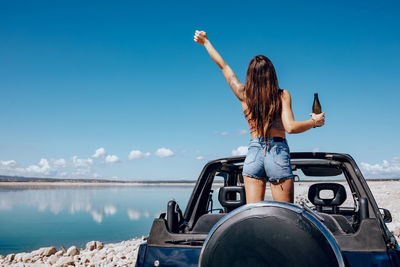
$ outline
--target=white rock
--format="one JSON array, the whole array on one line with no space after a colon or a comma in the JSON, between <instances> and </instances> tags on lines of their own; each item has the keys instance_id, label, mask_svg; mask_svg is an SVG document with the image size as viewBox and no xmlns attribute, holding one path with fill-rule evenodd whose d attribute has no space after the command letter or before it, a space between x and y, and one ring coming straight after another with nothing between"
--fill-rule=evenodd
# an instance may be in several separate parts
<instances>
[{"instance_id":1,"label":"white rock","mask_svg":"<svg viewBox=\"0 0 400 267\"><path fill-rule=\"evenodd\" d=\"M52 265L56 263L59 259L60 258L55 255L52 255L48 258L47 263L51 265Z\"/></svg>"},{"instance_id":2,"label":"white rock","mask_svg":"<svg viewBox=\"0 0 400 267\"><path fill-rule=\"evenodd\" d=\"M81 256L81 262L85 264L86 263L90 263L91 259L91 258L87 256L83 256L82 258Z\"/></svg>"},{"instance_id":3,"label":"white rock","mask_svg":"<svg viewBox=\"0 0 400 267\"><path fill-rule=\"evenodd\" d=\"M23 256L27 253L17 253L16 255L15 253L14 261L17 262L22 262L23 260Z\"/></svg>"},{"instance_id":4,"label":"white rock","mask_svg":"<svg viewBox=\"0 0 400 267\"><path fill-rule=\"evenodd\" d=\"M22 259L22 261L26 263L30 263L32 260L32 255L29 253L25 253L25 254Z\"/></svg>"},{"instance_id":5,"label":"white rock","mask_svg":"<svg viewBox=\"0 0 400 267\"><path fill-rule=\"evenodd\" d=\"M56 266L65 266L72 265L74 264L74 260L71 257L67 256L62 256L61 259L60 257L56 263Z\"/></svg>"},{"instance_id":6,"label":"white rock","mask_svg":"<svg viewBox=\"0 0 400 267\"><path fill-rule=\"evenodd\" d=\"M15 254L9 254L5 257L5 261L10 263L14 260L15 256Z\"/></svg>"},{"instance_id":7,"label":"white rock","mask_svg":"<svg viewBox=\"0 0 400 267\"><path fill-rule=\"evenodd\" d=\"M128 259L131 259L135 257L135 253L133 252L129 252L131 253L127 253L126 256Z\"/></svg>"},{"instance_id":8,"label":"white rock","mask_svg":"<svg viewBox=\"0 0 400 267\"><path fill-rule=\"evenodd\" d=\"M47 257L52 255L56 253L57 251L57 249L53 246L51 247L47 247L41 248L40 247L39 252L41 256L45 256Z\"/></svg>"},{"instance_id":9,"label":"white rock","mask_svg":"<svg viewBox=\"0 0 400 267\"><path fill-rule=\"evenodd\" d=\"M101 250L104 246L104 244L103 243L99 241L95 241L96 249Z\"/></svg>"},{"instance_id":10,"label":"white rock","mask_svg":"<svg viewBox=\"0 0 400 267\"><path fill-rule=\"evenodd\" d=\"M34 262L35 262L41 259L41 256L39 255L35 255L33 256L31 261ZM31 255L32 257L32 254Z\"/></svg>"},{"instance_id":11,"label":"white rock","mask_svg":"<svg viewBox=\"0 0 400 267\"><path fill-rule=\"evenodd\" d=\"M33 257L37 255L40 255L40 249L36 250L30 252L32 253L30 253Z\"/></svg>"},{"instance_id":12,"label":"white rock","mask_svg":"<svg viewBox=\"0 0 400 267\"><path fill-rule=\"evenodd\" d=\"M67 256L72 256L79 255L79 251L75 246L71 246L67 251Z\"/></svg>"},{"instance_id":13,"label":"white rock","mask_svg":"<svg viewBox=\"0 0 400 267\"><path fill-rule=\"evenodd\" d=\"M96 244L95 241L91 241L87 243L86 246L86 250L91 251L95 249L96 248Z\"/></svg>"},{"instance_id":14,"label":"white rock","mask_svg":"<svg viewBox=\"0 0 400 267\"><path fill-rule=\"evenodd\" d=\"M61 250L57 252L54 254L58 257L60 257L65 253L63 252L65 251Z\"/></svg>"},{"instance_id":15,"label":"white rock","mask_svg":"<svg viewBox=\"0 0 400 267\"><path fill-rule=\"evenodd\" d=\"M97 253L99 254L95 254L93 258L93 261L96 262L100 262L107 257L102 253Z\"/></svg>"}]
</instances>

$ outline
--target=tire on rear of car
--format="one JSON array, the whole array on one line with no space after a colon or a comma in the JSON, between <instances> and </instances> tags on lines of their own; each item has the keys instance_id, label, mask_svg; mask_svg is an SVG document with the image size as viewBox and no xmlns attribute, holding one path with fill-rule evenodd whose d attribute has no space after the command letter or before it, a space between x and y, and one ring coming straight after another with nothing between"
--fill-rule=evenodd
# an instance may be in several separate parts
<instances>
[{"instance_id":1,"label":"tire on rear of car","mask_svg":"<svg viewBox=\"0 0 400 267\"><path fill-rule=\"evenodd\" d=\"M199 260L199 266L204 267L216 266L221 267L227 266L231 267L238 266L276 266L280 267L291 266L325 266L340 267L344 266L343 258L335 240L327 228L312 215L300 207L287 203L267 201L249 204L236 209L220 220L211 230L202 248Z\"/></svg>"}]
</instances>

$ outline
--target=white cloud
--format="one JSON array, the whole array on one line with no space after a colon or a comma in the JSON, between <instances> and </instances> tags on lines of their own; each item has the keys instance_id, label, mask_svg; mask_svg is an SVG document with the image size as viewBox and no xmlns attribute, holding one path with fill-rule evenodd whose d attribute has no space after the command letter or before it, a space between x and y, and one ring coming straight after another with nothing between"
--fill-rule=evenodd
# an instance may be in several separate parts
<instances>
[{"instance_id":1,"label":"white cloud","mask_svg":"<svg viewBox=\"0 0 400 267\"><path fill-rule=\"evenodd\" d=\"M57 160L52 160L52 165L56 168L65 168L67 165L67 163L65 159L61 158Z\"/></svg>"},{"instance_id":2,"label":"white cloud","mask_svg":"<svg viewBox=\"0 0 400 267\"><path fill-rule=\"evenodd\" d=\"M224 136L229 135L229 132L225 131L224 131L220 133L222 134L220 135Z\"/></svg>"},{"instance_id":3,"label":"white cloud","mask_svg":"<svg viewBox=\"0 0 400 267\"><path fill-rule=\"evenodd\" d=\"M204 158L204 156L200 155L195 158L198 160L203 160Z\"/></svg>"},{"instance_id":4,"label":"white cloud","mask_svg":"<svg viewBox=\"0 0 400 267\"><path fill-rule=\"evenodd\" d=\"M24 175L41 176L39 177L46 176L50 176L48 175L55 176L57 173L57 169L66 167L67 162L63 159L54 160L54 159L49 160L43 157L38 164L33 164L26 167L22 166L18 166L15 160L0 161L0 169L4 171L9 175Z\"/></svg>"},{"instance_id":5,"label":"white cloud","mask_svg":"<svg viewBox=\"0 0 400 267\"><path fill-rule=\"evenodd\" d=\"M367 177L372 178L395 178L400 177L400 157L394 157L390 162L386 160L383 160L381 164L373 164L362 162L361 163L361 167L366 174Z\"/></svg>"},{"instance_id":6,"label":"white cloud","mask_svg":"<svg viewBox=\"0 0 400 267\"><path fill-rule=\"evenodd\" d=\"M243 129L242 129L238 131L238 135L244 135L248 133L248 131Z\"/></svg>"},{"instance_id":7,"label":"white cloud","mask_svg":"<svg viewBox=\"0 0 400 267\"><path fill-rule=\"evenodd\" d=\"M39 163L38 165L31 165L25 169L26 172L36 174L50 174L51 170L51 168L48 160L44 158L42 158Z\"/></svg>"},{"instance_id":8,"label":"white cloud","mask_svg":"<svg viewBox=\"0 0 400 267\"><path fill-rule=\"evenodd\" d=\"M121 161L120 160L120 159L115 155L107 155L105 159L106 164L107 163L114 164Z\"/></svg>"},{"instance_id":9,"label":"white cloud","mask_svg":"<svg viewBox=\"0 0 400 267\"><path fill-rule=\"evenodd\" d=\"M166 158L171 157L175 155L173 151L169 149L165 148L159 148L155 153L155 155L161 158Z\"/></svg>"},{"instance_id":10,"label":"white cloud","mask_svg":"<svg viewBox=\"0 0 400 267\"><path fill-rule=\"evenodd\" d=\"M106 157L107 154L104 148L105 147L100 147L100 149L99 147L91 157L94 158L102 158Z\"/></svg>"},{"instance_id":11,"label":"white cloud","mask_svg":"<svg viewBox=\"0 0 400 267\"><path fill-rule=\"evenodd\" d=\"M76 156L73 156L72 159L73 166L78 168L87 167L91 167L89 166L93 165L93 159L89 158L85 159L80 159Z\"/></svg>"},{"instance_id":12,"label":"white cloud","mask_svg":"<svg viewBox=\"0 0 400 267\"><path fill-rule=\"evenodd\" d=\"M13 167L17 165L16 161L14 160L7 160L5 161L0 161L0 167L4 166L5 167Z\"/></svg>"},{"instance_id":13,"label":"white cloud","mask_svg":"<svg viewBox=\"0 0 400 267\"><path fill-rule=\"evenodd\" d=\"M92 165L94 165L94 160L91 158L78 158L77 156L73 156L70 162L63 158L55 159L49 159L43 158L36 164L31 164L23 166L17 164L15 160L5 160L0 161L0 169L3 175L16 175L36 177L50 177L55 178L59 177L66 178L94 178L98 177L98 174L92 172Z\"/></svg>"},{"instance_id":14,"label":"white cloud","mask_svg":"<svg viewBox=\"0 0 400 267\"><path fill-rule=\"evenodd\" d=\"M318 147L316 147L312 149L312 151L313 153L318 152L320 152L320 148Z\"/></svg>"},{"instance_id":15,"label":"white cloud","mask_svg":"<svg viewBox=\"0 0 400 267\"><path fill-rule=\"evenodd\" d=\"M246 146L239 146L239 147L233 150L232 151L231 153L233 157L234 156L246 155L248 151L248 147Z\"/></svg>"},{"instance_id":16,"label":"white cloud","mask_svg":"<svg viewBox=\"0 0 400 267\"><path fill-rule=\"evenodd\" d=\"M145 157L149 157L151 154L149 152L145 153L138 150L133 150L129 153L128 158L130 160L136 160L141 159Z\"/></svg>"}]
</instances>

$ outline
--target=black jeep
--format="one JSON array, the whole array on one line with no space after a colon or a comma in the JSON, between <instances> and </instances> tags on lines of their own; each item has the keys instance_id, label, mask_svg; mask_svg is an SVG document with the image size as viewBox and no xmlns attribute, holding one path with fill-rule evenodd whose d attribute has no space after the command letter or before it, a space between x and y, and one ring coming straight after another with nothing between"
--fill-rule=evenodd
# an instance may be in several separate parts
<instances>
[{"instance_id":1,"label":"black jeep","mask_svg":"<svg viewBox=\"0 0 400 267\"><path fill-rule=\"evenodd\" d=\"M392 219L389 211L378 207L374 198L362 174L351 156L345 154L319 153L291 153L291 165L295 178L295 204L270 201L265 201L246 205L245 190L243 185L242 166L245 157L234 157L215 160L206 164L196 184L183 215L176 201L169 201L167 211L154 221L147 241L140 245L136 266L284 266L400 266L400 248L395 238L385 225Z\"/></svg>"}]
</instances>

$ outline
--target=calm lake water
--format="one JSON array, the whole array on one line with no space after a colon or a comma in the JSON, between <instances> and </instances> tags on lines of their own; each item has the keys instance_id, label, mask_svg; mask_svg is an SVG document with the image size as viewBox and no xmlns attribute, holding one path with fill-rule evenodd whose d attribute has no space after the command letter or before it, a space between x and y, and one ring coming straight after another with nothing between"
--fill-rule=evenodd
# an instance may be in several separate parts
<instances>
[{"instance_id":1,"label":"calm lake water","mask_svg":"<svg viewBox=\"0 0 400 267\"><path fill-rule=\"evenodd\" d=\"M184 210L194 186L144 186L74 187L70 188L62 187L37 188L0 186L0 254L4 255L37 249L37 248L52 245L58 248L62 245L66 248L72 245L83 248L88 241L97 240L107 243L120 241L148 235L154 218L159 216L160 212L165 212L169 200L176 199L183 210Z\"/></svg>"}]
</instances>

